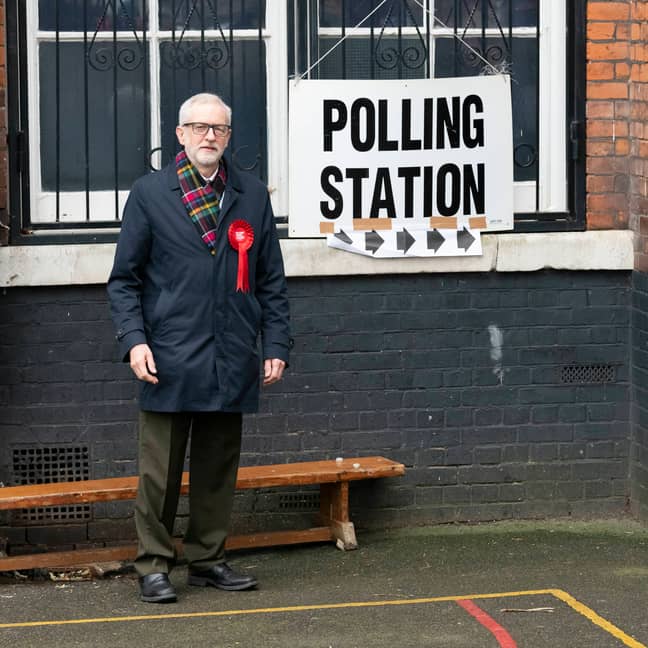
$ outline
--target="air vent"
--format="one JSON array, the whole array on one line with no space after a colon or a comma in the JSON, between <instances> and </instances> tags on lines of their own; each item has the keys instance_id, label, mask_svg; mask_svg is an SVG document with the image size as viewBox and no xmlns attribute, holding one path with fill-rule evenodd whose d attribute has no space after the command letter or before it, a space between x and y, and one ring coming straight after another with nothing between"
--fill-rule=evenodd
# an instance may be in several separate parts
<instances>
[{"instance_id":1,"label":"air vent","mask_svg":"<svg viewBox=\"0 0 648 648\"><path fill-rule=\"evenodd\" d=\"M89 480L89 448L85 446L44 446L32 447L22 446L13 449L13 484L25 485ZM84 521L91 518L90 504L23 509L14 512L12 518L14 524L31 525L57 524Z\"/></svg>"},{"instance_id":2,"label":"air vent","mask_svg":"<svg viewBox=\"0 0 648 648\"><path fill-rule=\"evenodd\" d=\"M595 365L569 365L561 368L561 383L567 384L582 383L603 383L614 382L616 379L616 369L614 365L606 365L599 364Z\"/></svg>"},{"instance_id":3,"label":"air vent","mask_svg":"<svg viewBox=\"0 0 648 648\"><path fill-rule=\"evenodd\" d=\"M284 494L280 495L279 506L280 510L291 511L311 511L318 510L320 506L320 499L319 492L315 492L311 493L304 493Z\"/></svg>"}]
</instances>

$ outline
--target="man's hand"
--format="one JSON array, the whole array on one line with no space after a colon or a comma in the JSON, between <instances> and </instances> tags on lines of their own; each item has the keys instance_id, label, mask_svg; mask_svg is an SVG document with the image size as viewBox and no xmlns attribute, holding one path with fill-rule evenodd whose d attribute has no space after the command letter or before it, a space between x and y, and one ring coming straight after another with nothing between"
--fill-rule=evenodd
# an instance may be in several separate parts
<instances>
[{"instance_id":1,"label":"man's hand","mask_svg":"<svg viewBox=\"0 0 648 648\"><path fill-rule=\"evenodd\" d=\"M158 384L157 372L153 356L150 347L146 344L137 344L130 349L130 364L131 368L138 379L147 382L154 384Z\"/></svg>"},{"instance_id":2,"label":"man's hand","mask_svg":"<svg viewBox=\"0 0 648 648\"><path fill-rule=\"evenodd\" d=\"M286 363L280 359L266 359L264 362L264 376L263 385L266 386L273 384L281 379Z\"/></svg>"}]
</instances>

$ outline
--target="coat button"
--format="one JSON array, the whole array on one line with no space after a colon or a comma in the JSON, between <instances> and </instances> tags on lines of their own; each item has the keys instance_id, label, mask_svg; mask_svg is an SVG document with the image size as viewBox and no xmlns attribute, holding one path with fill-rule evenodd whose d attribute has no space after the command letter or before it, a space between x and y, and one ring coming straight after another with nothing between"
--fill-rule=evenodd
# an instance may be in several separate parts
<instances>
[{"instance_id":1,"label":"coat button","mask_svg":"<svg viewBox=\"0 0 648 648\"><path fill-rule=\"evenodd\" d=\"M215 256L216 253L215 250L211 250L211 255L214 256Z\"/></svg>"}]
</instances>

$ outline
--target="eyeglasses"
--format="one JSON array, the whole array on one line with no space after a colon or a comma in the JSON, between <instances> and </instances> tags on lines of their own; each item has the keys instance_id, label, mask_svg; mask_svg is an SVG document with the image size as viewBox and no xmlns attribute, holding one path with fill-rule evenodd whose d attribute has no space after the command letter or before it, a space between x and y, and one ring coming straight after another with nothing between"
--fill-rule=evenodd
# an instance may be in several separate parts
<instances>
[{"instance_id":1,"label":"eyeglasses","mask_svg":"<svg viewBox=\"0 0 648 648\"><path fill-rule=\"evenodd\" d=\"M190 122L182 124L183 128L190 126L194 135L205 137L210 129L213 131L215 137L225 137L231 130L231 126L224 124L210 124L198 122Z\"/></svg>"}]
</instances>

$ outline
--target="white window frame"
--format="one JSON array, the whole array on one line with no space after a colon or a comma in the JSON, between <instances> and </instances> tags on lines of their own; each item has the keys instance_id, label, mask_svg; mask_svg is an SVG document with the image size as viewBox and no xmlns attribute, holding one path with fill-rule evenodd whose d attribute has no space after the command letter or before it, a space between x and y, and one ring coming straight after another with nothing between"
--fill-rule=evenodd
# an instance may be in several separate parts
<instances>
[{"instance_id":1,"label":"white window frame","mask_svg":"<svg viewBox=\"0 0 648 648\"><path fill-rule=\"evenodd\" d=\"M562 0L539 0L539 64L538 179L538 211L560 213L568 210L568 193L566 147L567 128L565 116L567 85L566 55L567 51L566 3ZM536 181L517 181L514 186L514 213L531 213L536 211ZM438 25L433 18L434 0L414 0L418 4L424 4L423 12L430 12L430 30L429 67L434 71L435 47L437 38L454 38L455 30ZM465 31L465 38L498 37L501 32L496 28L470 28ZM513 38L536 38L538 30L534 27L512 27ZM384 28L383 35L396 36L400 32L404 36L417 36L416 27L410 26L400 28ZM368 38L372 28L362 26L352 31L347 25L344 32L348 38ZM342 28L318 27L318 36L342 38ZM306 69L310 68L313 62L307 59ZM374 37L380 28L374 27ZM419 31L425 25L418 25Z\"/></svg>"},{"instance_id":2,"label":"white window frame","mask_svg":"<svg viewBox=\"0 0 648 648\"><path fill-rule=\"evenodd\" d=\"M268 184L273 189L271 196L276 213L287 214L287 165L283 163L287 158L287 80L285 72L287 57L287 3L267 0L265 27L260 33L266 48L267 73L266 77L268 134ZM39 145L40 124L39 47L41 43L56 41L56 32L38 30L38 2L27 2L27 43L30 139L30 202L31 224L56 223L56 192L43 191ZM151 150L161 146L160 118L160 62L159 45L161 41L171 39L172 31L159 29L159 0L148 0L149 23L146 33L148 48L150 119L150 136ZM86 215L86 191L62 191L58 193L60 209L58 222L84 222ZM89 191L90 221L114 221L116 191ZM258 29L234 29L232 35L234 40L256 40L259 36ZM83 31L64 32L58 34L59 42L78 42L83 40ZM133 31L118 31L116 35L118 42L137 42ZM95 35L95 42L113 42L113 31L99 32ZM129 191L117 191L118 211L121 216ZM183 42L201 38L201 31L188 30L183 33ZM221 34L216 30L205 30L204 38L221 38ZM153 155L152 165L160 167L160 153Z\"/></svg>"},{"instance_id":3,"label":"white window frame","mask_svg":"<svg viewBox=\"0 0 648 648\"><path fill-rule=\"evenodd\" d=\"M566 5L563 0L540 0L539 63L539 212L565 212L568 207L566 143ZM268 182L275 214L285 216L288 212L288 80L287 67L288 45L288 0L266 0L265 28L260 32L266 48L266 65ZM35 225L56 222L56 193L43 191L39 151L40 115L39 60L38 51L40 43L55 41L55 32L38 30L38 4L35 0L27 3L27 42L30 139L30 203L31 223ZM160 146L160 80L159 41L171 38L172 31L159 29L159 0L148 0L149 25L146 34L149 49L151 149ZM60 213L59 222L84 222L86 213L86 192L59 192ZM90 191L90 221L112 221L115 213L115 191ZM514 207L516 212L536 212L536 182L515 182ZM452 37L453 31L435 25L431 18L430 63L434 61L434 42L437 37ZM259 30L239 30L233 30L233 39L257 39ZM80 41L84 32L59 32L59 42ZM536 28L513 28L514 37L536 37ZM318 33L323 36L342 36L341 28L319 28ZM136 41L133 32L117 32L118 41ZM120 215L129 191L118 191L118 208ZM113 31L96 34L96 42L112 41ZM191 40L200 37L200 31L186 31L182 39ZM483 35L481 29L472 29L465 33L467 37ZM370 30L361 27L351 37L368 35ZM205 31L205 37L220 38L219 31ZM405 35L416 33L413 27L404 27L401 32ZM487 29L485 36L498 36L498 29ZM433 9L434 0L425 0L426 10ZM159 164L159 156L154 156L153 163Z\"/></svg>"}]
</instances>

